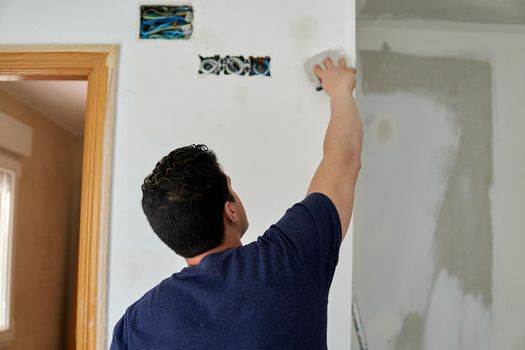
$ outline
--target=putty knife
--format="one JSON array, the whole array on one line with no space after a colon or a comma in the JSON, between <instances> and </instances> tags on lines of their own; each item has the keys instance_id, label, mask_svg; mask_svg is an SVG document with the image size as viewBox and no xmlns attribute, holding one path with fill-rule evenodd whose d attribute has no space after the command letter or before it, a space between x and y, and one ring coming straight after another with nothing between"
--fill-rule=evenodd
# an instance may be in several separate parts
<instances>
[{"instance_id":1,"label":"putty knife","mask_svg":"<svg viewBox=\"0 0 525 350\"><path fill-rule=\"evenodd\" d=\"M309 80L311 81L317 91L321 91L322 89L321 83L315 74L314 67L317 63L323 67L323 62L326 57L330 57L336 66L340 58L344 57L348 66L355 66L355 62L350 62L345 52L342 47L336 47L331 49L321 52L309 58L303 60L304 67Z\"/></svg>"}]
</instances>

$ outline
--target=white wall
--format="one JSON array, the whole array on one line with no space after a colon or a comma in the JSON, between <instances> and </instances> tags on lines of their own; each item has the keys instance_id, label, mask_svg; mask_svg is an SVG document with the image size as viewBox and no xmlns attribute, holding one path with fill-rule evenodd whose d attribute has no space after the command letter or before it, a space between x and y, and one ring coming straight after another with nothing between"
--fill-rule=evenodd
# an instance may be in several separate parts
<instances>
[{"instance_id":1,"label":"white wall","mask_svg":"<svg viewBox=\"0 0 525 350\"><path fill-rule=\"evenodd\" d=\"M370 347L374 349L495 349L516 350L525 349L525 280L522 269L525 264L523 212L525 205L525 163L523 159L525 122L523 117L525 89L525 27L519 26L489 25L431 21L359 21L359 50L380 52L385 41L392 52L426 58L430 61L441 58L463 59L467 62L487 62L492 70L492 112L492 155L493 182L490 187L490 211L481 214L466 210L467 215L489 215L491 219L491 263L485 273L491 277L489 302L482 302L482 296L468 290L466 281L450 274L437 255L436 217L445 195L445 188L450 178L451 161L455 160L459 134L466 130L458 130L456 111L449 111L437 91L423 90L410 94L395 89L387 93L369 93L360 90L359 96L366 126L364 158L356 211L355 290L360 303ZM469 244L460 247L459 262L468 263L468 256L480 256L473 252L470 232L459 232ZM386 120L390 123L388 143L382 140L381 123ZM398 87L409 81L424 81L424 77L408 74ZM453 87L469 86L468 81L452 82ZM483 101L472 100L467 103L472 106L480 105ZM437 76L429 71L427 83ZM476 196L471 193L466 196L474 201ZM378 211L364 211L372 207Z\"/></svg>"},{"instance_id":2,"label":"white wall","mask_svg":"<svg viewBox=\"0 0 525 350\"><path fill-rule=\"evenodd\" d=\"M313 90L305 77L301 63L303 57L336 45L342 45L354 56L355 17L353 0L307 1L195 1L195 31L191 41L137 41L138 2L123 1L68 1L62 0L21 2L0 0L0 44L48 44L119 43L121 47L119 67L112 193L108 314L108 335L127 306L162 279L184 267L183 260L171 253L152 233L140 208L140 184L158 159L174 148L191 143L205 143L216 151L226 171L232 178L234 187L244 201L251 223L245 242L252 241L281 216L287 207L302 199L312 174L321 156L322 139L329 115L327 97ZM350 348L351 240L347 239L342 248L342 254L330 301L329 318L329 347L335 349ZM272 59L272 78L200 77L196 74L198 66L197 55L216 54L270 55Z\"/></svg>"}]
</instances>

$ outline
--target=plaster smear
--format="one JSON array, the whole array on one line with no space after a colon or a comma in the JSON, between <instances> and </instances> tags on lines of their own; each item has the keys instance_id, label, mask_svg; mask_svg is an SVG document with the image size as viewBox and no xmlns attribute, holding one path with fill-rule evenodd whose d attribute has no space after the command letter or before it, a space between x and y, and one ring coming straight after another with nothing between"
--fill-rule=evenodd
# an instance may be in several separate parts
<instances>
[{"instance_id":1,"label":"plaster smear","mask_svg":"<svg viewBox=\"0 0 525 350\"><path fill-rule=\"evenodd\" d=\"M490 308L492 301L492 230L488 192L492 182L492 95L491 67L488 63L464 59L423 57L393 53L387 49L382 51L361 51L362 94L359 98L366 129L363 164L356 207L355 238L355 287L371 348L382 349L479 349L471 346L481 341L488 345L489 332L485 332L490 322ZM436 341L450 325L451 320L460 320L456 324L458 335L452 342L459 345L450 348ZM457 308L450 308L446 314L437 312L435 305L448 301ZM472 315L480 316L476 322Z\"/></svg>"},{"instance_id":2,"label":"plaster smear","mask_svg":"<svg viewBox=\"0 0 525 350\"><path fill-rule=\"evenodd\" d=\"M476 22L485 23L520 24L525 24L525 2L520 0L501 0L497 1L491 0L442 0L438 1L432 0L364 0L359 2L360 14L360 19L379 18L422 19L429 19Z\"/></svg>"},{"instance_id":3,"label":"plaster smear","mask_svg":"<svg viewBox=\"0 0 525 350\"><path fill-rule=\"evenodd\" d=\"M359 196L356 208L354 261L356 278L355 289L362 311L370 348L387 349L421 349L413 343L413 338L395 340L399 333L413 335L422 341L423 325L418 325L416 321L425 317L432 286L436 262L434 251L434 233L436 229L436 214L441 206L450 168L457 150L460 131L456 126L456 113L428 98L411 93L399 92L391 94L367 94L358 97L365 125L365 142L363 154L363 169L358 183L363 196ZM386 142L383 137L384 123L390 124L390 136Z\"/></svg>"},{"instance_id":4,"label":"plaster smear","mask_svg":"<svg viewBox=\"0 0 525 350\"><path fill-rule=\"evenodd\" d=\"M465 294L463 290L462 281L452 276L445 270L440 270L432 293L425 327L424 346L419 349L434 350L488 350L490 345L486 338L490 331L490 312L484 307L480 296L475 297L469 294Z\"/></svg>"},{"instance_id":5,"label":"plaster smear","mask_svg":"<svg viewBox=\"0 0 525 350\"><path fill-rule=\"evenodd\" d=\"M412 350L410 349L417 350L423 348L423 338L425 323L425 319L417 313L408 313L404 318L402 324L404 325L396 338L394 345L394 349Z\"/></svg>"}]
</instances>

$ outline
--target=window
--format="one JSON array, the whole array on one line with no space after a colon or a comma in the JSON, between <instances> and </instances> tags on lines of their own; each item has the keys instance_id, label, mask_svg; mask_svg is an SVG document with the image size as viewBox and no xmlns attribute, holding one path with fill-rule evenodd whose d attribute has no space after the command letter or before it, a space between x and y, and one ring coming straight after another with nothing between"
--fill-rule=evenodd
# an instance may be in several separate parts
<instances>
[{"instance_id":1,"label":"window","mask_svg":"<svg viewBox=\"0 0 525 350\"><path fill-rule=\"evenodd\" d=\"M13 237L14 215L15 187L19 167L19 163L12 159L0 153L0 343L4 343L10 339L12 335L11 300L11 291L12 253Z\"/></svg>"}]
</instances>

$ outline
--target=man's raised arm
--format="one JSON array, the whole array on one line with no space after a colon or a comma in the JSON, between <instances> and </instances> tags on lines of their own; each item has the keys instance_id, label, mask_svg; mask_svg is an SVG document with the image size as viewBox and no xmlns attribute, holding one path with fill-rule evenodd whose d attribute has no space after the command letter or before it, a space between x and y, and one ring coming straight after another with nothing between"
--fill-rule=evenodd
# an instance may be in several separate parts
<instances>
[{"instance_id":1,"label":"man's raised arm","mask_svg":"<svg viewBox=\"0 0 525 350\"><path fill-rule=\"evenodd\" d=\"M323 144L323 158L318 167L311 182L308 193L319 192L328 196L334 204L338 212L341 222L343 239L345 237L350 221L353 207L355 187L361 164L361 153L363 138L363 125L352 93L356 84L355 69L347 68L343 58L339 61L337 66L328 58L324 60L325 68L315 66L315 72L321 81L323 89L331 100L331 116Z\"/></svg>"}]
</instances>

